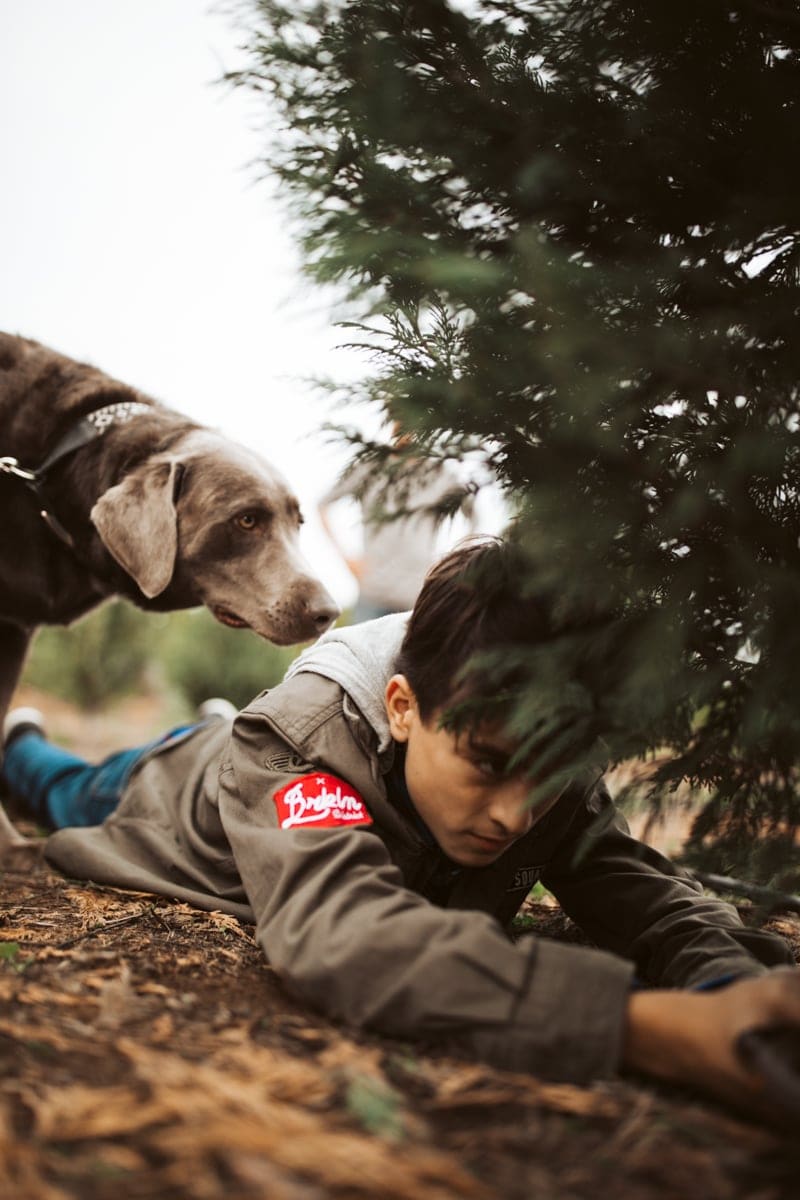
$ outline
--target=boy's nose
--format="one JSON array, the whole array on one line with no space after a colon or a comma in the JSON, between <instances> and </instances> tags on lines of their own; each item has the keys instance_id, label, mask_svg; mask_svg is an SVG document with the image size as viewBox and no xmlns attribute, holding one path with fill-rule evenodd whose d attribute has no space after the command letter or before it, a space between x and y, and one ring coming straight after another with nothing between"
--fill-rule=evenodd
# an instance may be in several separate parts
<instances>
[{"instance_id":1,"label":"boy's nose","mask_svg":"<svg viewBox=\"0 0 800 1200\"><path fill-rule=\"evenodd\" d=\"M489 815L493 823L503 831L504 836L517 838L525 834L532 826L536 815L529 803L529 785L525 779L509 779L495 790L490 806Z\"/></svg>"}]
</instances>

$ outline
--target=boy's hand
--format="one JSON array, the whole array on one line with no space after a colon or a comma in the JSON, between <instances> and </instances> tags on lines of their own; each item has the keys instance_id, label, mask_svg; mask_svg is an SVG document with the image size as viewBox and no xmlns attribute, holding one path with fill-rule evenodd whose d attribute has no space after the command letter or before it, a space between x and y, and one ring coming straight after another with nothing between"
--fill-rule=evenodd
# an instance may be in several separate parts
<instances>
[{"instance_id":1,"label":"boy's hand","mask_svg":"<svg viewBox=\"0 0 800 1200\"><path fill-rule=\"evenodd\" d=\"M748 1034L755 1030L790 1030L800 1039L800 970L780 967L763 976L741 981L715 992L652 991L632 994L629 1003L622 1064L676 1083L691 1084L749 1113L772 1119L786 1119L792 1088L770 1088L769 1060L747 1052Z\"/></svg>"}]
</instances>

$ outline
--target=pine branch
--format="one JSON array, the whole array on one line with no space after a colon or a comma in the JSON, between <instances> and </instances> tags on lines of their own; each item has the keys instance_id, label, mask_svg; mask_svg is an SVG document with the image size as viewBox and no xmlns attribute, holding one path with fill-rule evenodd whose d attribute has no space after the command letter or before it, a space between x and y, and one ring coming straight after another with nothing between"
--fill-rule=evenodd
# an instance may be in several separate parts
<instances>
[{"instance_id":1,"label":"pine branch","mask_svg":"<svg viewBox=\"0 0 800 1200\"><path fill-rule=\"evenodd\" d=\"M701 871L694 870L689 873L704 886L718 893L744 896L771 910L800 912L800 896L780 891L734 878Z\"/></svg>"}]
</instances>

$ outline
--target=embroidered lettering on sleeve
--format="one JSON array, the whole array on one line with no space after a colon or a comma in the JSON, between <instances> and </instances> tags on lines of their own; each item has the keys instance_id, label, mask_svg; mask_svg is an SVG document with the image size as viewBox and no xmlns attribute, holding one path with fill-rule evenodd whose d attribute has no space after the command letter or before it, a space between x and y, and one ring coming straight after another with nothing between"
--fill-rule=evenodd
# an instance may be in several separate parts
<instances>
[{"instance_id":1,"label":"embroidered lettering on sleeve","mask_svg":"<svg viewBox=\"0 0 800 1200\"><path fill-rule=\"evenodd\" d=\"M305 826L325 827L372 824L372 819L360 794L342 779L325 773L315 773L299 777L276 792L273 798L276 808L281 830Z\"/></svg>"}]
</instances>

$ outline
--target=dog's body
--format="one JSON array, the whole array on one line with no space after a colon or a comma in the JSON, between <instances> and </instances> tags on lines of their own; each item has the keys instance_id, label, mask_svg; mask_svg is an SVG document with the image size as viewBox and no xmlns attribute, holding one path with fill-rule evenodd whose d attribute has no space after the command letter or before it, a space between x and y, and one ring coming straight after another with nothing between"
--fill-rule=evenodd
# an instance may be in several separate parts
<instances>
[{"instance_id":1,"label":"dog's body","mask_svg":"<svg viewBox=\"0 0 800 1200\"><path fill-rule=\"evenodd\" d=\"M89 365L78 363L31 340L0 333L0 638L0 721L17 683L31 635L40 623L69 623L109 596L122 595L143 608L164 611L206 604L222 623L249 628L280 645L309 640L325 630L338 614L334 602L300 556L296 539L301 521L298 503L279 473L256 454L196 424ZM103 410L104 430L56 460L34 487L24 478L64 447L84 417Z\"/></svg>"}]
</instances>

